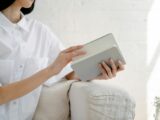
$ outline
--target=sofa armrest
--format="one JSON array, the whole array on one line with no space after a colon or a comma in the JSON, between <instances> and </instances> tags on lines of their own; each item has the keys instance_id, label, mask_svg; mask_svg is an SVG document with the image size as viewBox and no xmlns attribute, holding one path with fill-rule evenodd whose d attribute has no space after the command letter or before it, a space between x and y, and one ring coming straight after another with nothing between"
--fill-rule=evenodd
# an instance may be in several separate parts
<instances>
[{"instance_id":1,"label":"sofa armrest","mask_svg":"<svg viewBox=\"0 0 160 120\"><path fill-rule=\"evenodd\" d=\"M68 92L70 88L71 84L75 81L66 81L65 78L62 82L56 83L53 85L49 87L43 86L43 87L40 98L33 120L70 120L69 115L69 103Z\"/></svg>"},{"instance_id":2,"label":"sofa armrest","mask_svg":"<svg viewBox=\"0 0 160 120\"><path fill-rule=\"evenodd\" d=\"M129 96L129 94L123 90L119 88L107 85L102 85L92 82L75 82L77 83L73 83L69 93L71 109L71 120L134 120L135 114L135 102L131 96Z\"/></svg>"}]
</instances>

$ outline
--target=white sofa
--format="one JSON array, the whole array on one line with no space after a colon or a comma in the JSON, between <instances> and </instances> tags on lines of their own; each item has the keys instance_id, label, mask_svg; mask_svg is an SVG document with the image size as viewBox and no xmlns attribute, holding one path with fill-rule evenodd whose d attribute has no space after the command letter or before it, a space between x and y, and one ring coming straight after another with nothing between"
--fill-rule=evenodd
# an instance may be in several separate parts
<instances>
[{"instance_id":1,"label":"white sofa","mask_svg":"<svg viewBox=\"0 0 160 120\"><path fill-rule=\"evenodd\" d=\"M69 81L62 81L64 82L57 83L50 87L45 87L44 85L42 92L38 106L34 116L34 120L134 120L135 114L135 103L133 99L124 91L115 87L107 85L101 85L94 82L89 82Z\"/></svg>"}]
</instances>

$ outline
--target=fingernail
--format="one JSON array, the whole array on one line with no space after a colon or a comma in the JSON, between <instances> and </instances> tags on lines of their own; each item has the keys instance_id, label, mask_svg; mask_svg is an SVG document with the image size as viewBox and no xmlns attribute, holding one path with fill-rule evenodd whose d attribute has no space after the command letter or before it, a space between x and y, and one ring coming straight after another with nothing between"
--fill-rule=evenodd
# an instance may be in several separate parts
<instances>
[{"instance_id":1,"label":"fingernail","mask_svg":"<svg viewBox=\"0 0 160 120\"><path fill-rule=\"evenodd\" d=\"M113 60L114 59L110 58L110 62L113 62Z\"/></svg>"},{"instance_id":2,"label":"fingernail","mask_svg":"<svg viewBox=\"0 0 160 120\"><path fill-rule=\"evenodd\" d=\"M99 67L101 70L103 65L101 63L100 65L99 63Z\"/></svg>"}]
</instances>

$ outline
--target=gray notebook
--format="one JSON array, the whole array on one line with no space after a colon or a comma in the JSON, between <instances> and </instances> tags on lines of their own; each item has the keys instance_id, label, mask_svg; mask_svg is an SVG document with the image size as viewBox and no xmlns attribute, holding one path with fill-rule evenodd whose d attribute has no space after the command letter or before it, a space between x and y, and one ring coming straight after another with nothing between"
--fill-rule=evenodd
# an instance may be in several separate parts
<instances>
[{"instance_id":1,"label":"gray notebook","mask_svg":"<svg viewBox=\"0 0 160 120\"><path fill-rule=\"evenodd\" d=\"M84 55L79 57L74 58L74 59L71 65L76 74L81 78L79 79L86 81L86 80L90 80L96 78L99 74L100 76L100 70L98 66L98 64L107 59L112 58L114 61L121 60L123 64L126 64L124 57L122 55L118 45L114 38L112 34L110 33L86 44L85 43L84 47L81 49L87 52L88 53Z\"/></svg>"}]
</instances>

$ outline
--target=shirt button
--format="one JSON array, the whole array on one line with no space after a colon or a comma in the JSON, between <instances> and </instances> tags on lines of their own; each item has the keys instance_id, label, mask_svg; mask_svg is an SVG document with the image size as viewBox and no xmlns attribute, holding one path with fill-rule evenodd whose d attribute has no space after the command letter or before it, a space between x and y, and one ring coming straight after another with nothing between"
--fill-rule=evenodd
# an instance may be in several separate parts
<instances>
[{"instance_id":1,"label":"shirt button","mask_svg":"<svg viewBox=\"0 0 160 120\"><path fill-rule=\"evenodd\" d=\"M19 65L19 68L23 68L23 65Z\"/></svg>"}]
</instances>

